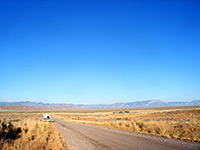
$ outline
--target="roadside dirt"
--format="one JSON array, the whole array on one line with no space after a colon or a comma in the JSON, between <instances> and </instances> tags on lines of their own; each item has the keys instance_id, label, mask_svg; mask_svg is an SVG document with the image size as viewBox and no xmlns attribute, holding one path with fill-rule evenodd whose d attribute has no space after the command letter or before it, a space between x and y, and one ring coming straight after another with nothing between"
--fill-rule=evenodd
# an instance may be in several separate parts
<instances>
[{"instance_id":1,"label":"roadside dirt","mask_svg":"<svg viewBox=\"0 0 200 150\"><path fill-rule=\"evenodd\" d=\"M87 124L82 124L67 122L54 118L55 122L54 123L66 141L68 149L73 150L200 150L200 144L198 143L194 143L186 141L177 140L171 139L167 139L162 137L158 137L140 134L123 131L100 126L89 125Z\"/></svg>"}]
</instances>

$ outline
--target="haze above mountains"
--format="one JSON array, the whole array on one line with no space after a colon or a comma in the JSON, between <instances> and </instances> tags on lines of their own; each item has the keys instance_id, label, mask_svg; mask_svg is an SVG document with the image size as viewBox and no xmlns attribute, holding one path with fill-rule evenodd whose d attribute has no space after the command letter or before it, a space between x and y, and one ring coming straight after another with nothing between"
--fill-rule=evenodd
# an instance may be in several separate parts
<instances>
[{"instance_id":1,"label":"haze above mountains","mask_svg":"<svg viewBox=\"0 0 200 150\"><path fill-rule=\"evenodd\" d=\"M183 101L171 102L166 102L159 100L147 100L145 101L138 101L123 103L122 102L110 104L93 104L89 105L79 104L60 104L52 103L54 104L49 103L35 102L25 101L7 102L0 102L0 108L3 109L14 109L18 108L19 109L20 107L25 110L38 109L38 110L43 109L51 109L55 110L55 109L59 110L78 109L98 109L117 108L128 108L147 107L153 107L172 106L185 106L196 105L200 105L200 100L195 100L188 102Z\"/></svg>"}]
</instances>

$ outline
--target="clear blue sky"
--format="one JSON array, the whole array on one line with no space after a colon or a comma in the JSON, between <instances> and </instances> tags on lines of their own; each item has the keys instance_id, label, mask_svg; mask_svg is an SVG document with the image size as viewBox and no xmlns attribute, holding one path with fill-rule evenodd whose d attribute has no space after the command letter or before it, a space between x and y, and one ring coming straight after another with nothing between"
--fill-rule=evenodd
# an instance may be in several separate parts
<instances>
[{"instance_id":1,"label":"clear blue sky","mask_svg":"<svg viewBox=\"0 0 200 150\"><path fill-rule=\"evenodd\" d=\"M200 99L200 1L198 0L135 0L108 0L90 1L86 0L82 1L73 0L67 1L52 0L14 1L0 0L0 100L33 100L45 102L76 103L90 104L136 101L152 99L160 99L166 101L188 101L196 99Z\"/></svg>"}]
</instances>

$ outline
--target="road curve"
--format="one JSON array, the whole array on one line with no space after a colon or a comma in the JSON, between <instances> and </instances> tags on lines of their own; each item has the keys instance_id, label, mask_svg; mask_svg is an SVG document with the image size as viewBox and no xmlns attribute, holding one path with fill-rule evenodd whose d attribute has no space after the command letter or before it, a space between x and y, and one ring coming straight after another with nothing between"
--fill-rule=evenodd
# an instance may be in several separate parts
<instances>
[{"instance_id":1,"label":"road curve","mask_svg":"<svg viewBox=\"0 0 200 150\"><path fill-rule=\"evenodd\" d=\"M165 139L167 138L153 136L134 133L113 129L112 129L105 127L85 124L73 123L69 122L65 122L59 119L54 118L55 122L54 123L66 141L68 149L73 150L200 150L200 144L185 141L170 139Z\"/></svg>"}]
</instances>

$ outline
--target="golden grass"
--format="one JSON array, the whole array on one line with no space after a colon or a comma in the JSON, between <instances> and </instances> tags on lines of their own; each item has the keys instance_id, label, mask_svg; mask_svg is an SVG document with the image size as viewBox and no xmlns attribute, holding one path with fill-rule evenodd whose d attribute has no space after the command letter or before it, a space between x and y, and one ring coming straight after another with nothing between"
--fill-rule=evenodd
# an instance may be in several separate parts
<instances>
[{"instance_id":1,"label":"golden grass","mask_svg":"<svg viewBox=\"0 0 200 150\"><path fill-rule=\"evenodd\" d=\"M200 142L200 107L173 107L169 108L141 109L130 109L126 112L121 110L112 110L103 112L90 112L86 113L86 112L72 112L68 113L66 112L58 113L54 113L53 115L65 121L68 121L80 123L84 123L97 125L106 126L112 128L139 133L161 136L169 138L174 138L178 139L185 140Z\"/></svg>"},{"instance_id":2,"label":"golden grass","mask_svg":"<svg viewBox=\"0 0 200 150\"><path fill-rule=\"evenodd\" d=\"M64 139L61 136L59 132L53 123L49 122L43 122L42 120L42 116L41 114L17 113L0 113L1 121L0 132L2 136L0 138L1 146L0 144L0 149L5 150L22 150L26 149L31 150L62 150L66 148ZM3 129L3 124L4 122L4 127L9 121L13 126L12 133L11 135L9 127L5 129ZM16 132L17 129L19 131L20 128L21 132L17 133Z\"/></svg>"}]
</instances>

